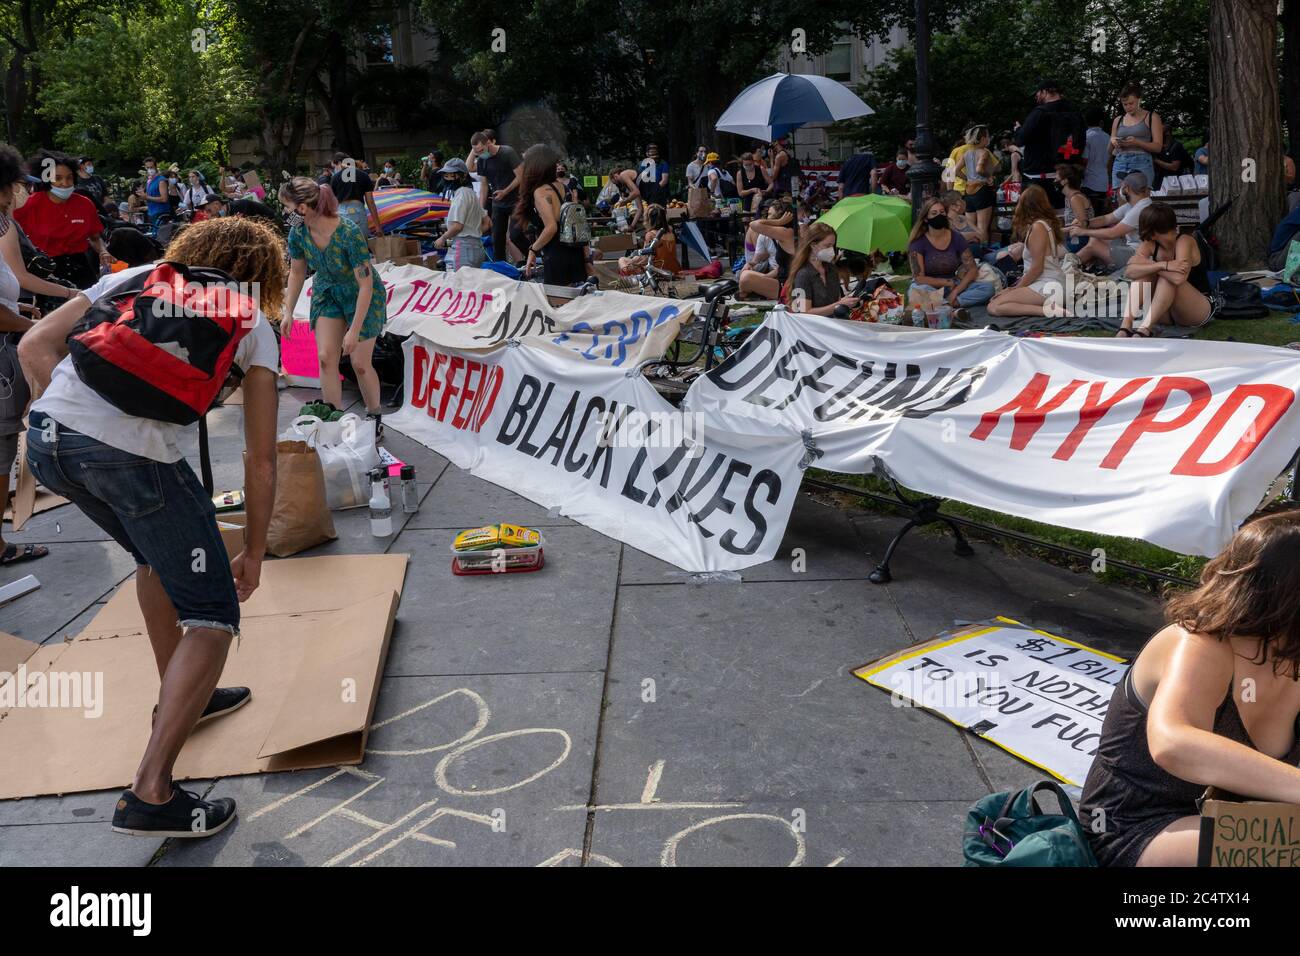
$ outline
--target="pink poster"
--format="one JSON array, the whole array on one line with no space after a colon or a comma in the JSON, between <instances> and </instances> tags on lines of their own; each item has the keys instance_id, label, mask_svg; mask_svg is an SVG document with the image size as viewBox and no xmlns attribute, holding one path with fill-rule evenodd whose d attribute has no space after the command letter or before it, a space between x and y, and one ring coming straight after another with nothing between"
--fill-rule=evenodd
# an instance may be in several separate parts
<instances>
[{"instance_id":1,"label":"pink poster","mask_svg":"<svg viewBox=\"0 0 1300 956\"><path fill-rule=\"evenodd\" d=\"M291 383L298 386L319 387L319 364L315 335L307 320L294 320L292 334L281 339L281 365Z\"/></svg>"}]
</instances>

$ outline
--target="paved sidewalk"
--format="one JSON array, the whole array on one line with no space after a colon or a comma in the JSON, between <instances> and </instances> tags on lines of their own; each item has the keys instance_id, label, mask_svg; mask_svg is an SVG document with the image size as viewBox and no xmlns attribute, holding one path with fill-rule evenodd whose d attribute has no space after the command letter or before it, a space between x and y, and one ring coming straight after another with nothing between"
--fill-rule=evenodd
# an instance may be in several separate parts
<instances>
[{"instance_id":1,"label":"paved sidewalk","mask_svg":"<svg viewBox=\"0 0 1300 956\"><path fill-rule=\"evenodd\" d=\"M743 582L694 585L681 571L469 475L389 427L385 446L418 469L423 507L390 540L371 537L365 508L334 514L339 540L308 554L396 552L411 555L366 760L360 767L200 781L186 786L237 799L241 816L228 831L205 841L161 841L115 835L108 824L118 791L0 802L0 865L711 865L958 865L962 815L983 793L1028 784L1039 772L926 712L891 707L889 696L851 676L853 667L963 621L1003 614L1116 654L1133 655L1160 619L1153 599L977 542L973 558L956 557L946 536L913 533L893 560L894 584L874 587L865 579L901 520L834 510L806 497L799 499L778 559L743 573ZM13 541L47 543L51 557L0 573L0 584L35 572L43 587L0 610L0 629L40 643L76 633L134 570L130 559L70 505L35 517ZM454 531L503 519L545 529L548 566L537 574L460 578L450 574L448 544ZM216 412L211 429L217 488L241 486L242 409ZM282 392L282 428L312 393ZM805 549L806 570L792 570L793 548Z\"/></svg>"}]
</instances>

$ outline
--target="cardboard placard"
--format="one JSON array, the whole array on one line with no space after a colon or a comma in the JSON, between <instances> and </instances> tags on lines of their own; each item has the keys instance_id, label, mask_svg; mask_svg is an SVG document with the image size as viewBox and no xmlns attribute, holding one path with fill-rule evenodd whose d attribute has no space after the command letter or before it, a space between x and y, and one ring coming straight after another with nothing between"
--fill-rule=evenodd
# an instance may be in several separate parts
<instances>
[{"instance_id":1,"label":"cardboard placard","mask_svg":"<svg viewBox=\"0 0 1300 956\"><path fill-rule=\"evenodd\" d=\"M176 781L361 763L407 564L407 555L346 555L268 561L262 568L261 586L242 607L241 640L232 644L220 684L251 687L253 699L236 713L198 727L186 743L175 766ZM24 675L27 686L54 687L57 674L63 688L89 691L69 706L18 704L14 678L0 685L0 752L6 753L6 772L0 776L0 799L117 788L131 783L150 732L150 713L159 691L156 665L133 588L121 588L75 640L41 646L0 634L0 671Z\"/></svg>"},{"instance_id":2,"label":"cardboard placard","mask_svg":"<svg viewBox=\"0 0 1300 956\"><path fill-rule=\"evenodd\" d=\"M292 385L307 387L319 387L320 381L319 360L315 335L308 321L294 320L290 336L281 338L281 367Z\"/></svg>"},{"instance_id":3,"label":"cardboard placard","mask_svg":"<svg viewBox=\"0 0 1300 956\"><path fill-rule=\"evenodd\" d=\"M1300 868L1300 804L1248 800L1211 787L1203 797L1198 863L1201 867Z\"/></svg>"}]
</instances>

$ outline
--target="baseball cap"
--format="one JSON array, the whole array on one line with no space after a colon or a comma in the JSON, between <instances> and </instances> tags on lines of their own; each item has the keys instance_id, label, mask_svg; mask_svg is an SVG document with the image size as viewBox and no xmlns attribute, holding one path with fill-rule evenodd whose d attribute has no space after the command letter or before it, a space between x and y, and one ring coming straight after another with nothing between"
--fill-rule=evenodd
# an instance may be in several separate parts
<instances>
[{"instance_id":1,"label":"baseball cap","mask_svg":"<svg viewBox=\"0 0 1300 956\"><path fill-rule=\"evenodd\" d=\"M709 152L706 157L706 162L713 162L719 160L719 155L715 152Z\"/></svg>"}]
</instances>

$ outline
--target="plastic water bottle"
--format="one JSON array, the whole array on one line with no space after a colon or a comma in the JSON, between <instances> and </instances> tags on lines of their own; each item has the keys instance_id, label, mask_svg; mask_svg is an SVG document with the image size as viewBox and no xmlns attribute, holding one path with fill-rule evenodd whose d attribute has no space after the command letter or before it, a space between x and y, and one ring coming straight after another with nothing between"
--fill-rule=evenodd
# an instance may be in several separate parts
<instances>
[{"instance_id":1,"label":"plastic water bottle","mask_svg":"<svg viewBox=\"0 0 1300 956\"><path fill-rule=\"evenodd\" d=\"M372 488L369 504L371 531L374 537L389 537L392 533L391 502L385 489L382 471L377 469L370 473Z\"/></svg>"},{"instance_id":2,"label":"plastic water bottle","mask_svg":"<svg viewBox=\"0 0 1300 956\"><path fill-rule=\"evenodd\" d=\"M926 320L925 313L919 308L914 308L911 314L912 323L914 327L924 327L926 324Z\"/></svg>"},{"instance_id":3,"label":"plastic water bottle","mask_svg":"<svg viewBox=\"0 0 1300 956\"><path fill-rule=\"evenodd\" d=\"M419 508L419 497L415 474L415 468L410 465L403 465L400 470L402 506L404 512L408 514L417 513Z\"/></svg>"}]
</instances>

